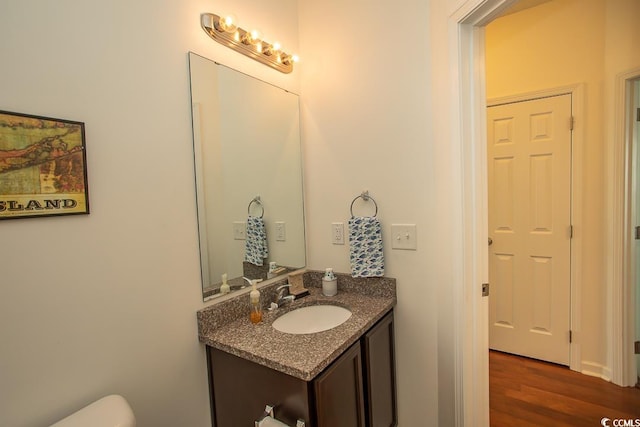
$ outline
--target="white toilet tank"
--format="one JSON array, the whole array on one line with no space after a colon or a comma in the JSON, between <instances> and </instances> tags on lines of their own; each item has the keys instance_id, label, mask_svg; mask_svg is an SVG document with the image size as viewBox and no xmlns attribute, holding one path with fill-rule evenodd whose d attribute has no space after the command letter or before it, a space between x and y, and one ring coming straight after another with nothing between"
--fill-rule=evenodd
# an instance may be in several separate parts
<instances>
[{"instance_id":1,"label":"white toilet tank","mask_svg":"<svg viewBox=\"0 0 640 427\"><path fill-rule=\"evenodd\" d=\"M49 427L136 427L136 422L133 412L127 401L121 395L110 395L94 402Z\"/></svg>"}]
</instances>

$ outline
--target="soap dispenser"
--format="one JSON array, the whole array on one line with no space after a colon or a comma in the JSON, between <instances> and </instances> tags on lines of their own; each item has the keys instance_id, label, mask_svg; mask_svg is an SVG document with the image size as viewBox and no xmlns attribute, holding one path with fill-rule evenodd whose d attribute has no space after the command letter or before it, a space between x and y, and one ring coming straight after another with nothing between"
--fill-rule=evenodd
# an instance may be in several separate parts
<instances>
[{"instance_id":1,"label":"soap dispenser","mask_svg":"<svg viewBox=\"0 0 640 427\"><path fill-rule=\"evenodd\" d=\"M337 278L334 273L332 268L326 268L324 277L322 279L322 291L323 295L328 296L335 296L337 293Z\"/></svg>"},{"instance_id":2,"label":"soap dispenser","mask_svg":"<svg viewBox=\"0 0 640 427\"><path fill-rule=\"evenodd\" d=\"M260 292L258 291L256 286L260 279L251 280L252 288L250 295L250 321L254 324L261 322L262 318L262 310L260 298Z\"/></svg>"},{"instance_id":3,"label":"soap dispenser","mask_svg":"<svg viewBox=\"0 0 640 427\"><path fill-rule=\"evenodd\" d=\"M224 295L230 292L230 287L227 282L227 273L225 273L221 275L222 280L222 284L220 287L220 293Z\"/></svg>"}]
</instances>

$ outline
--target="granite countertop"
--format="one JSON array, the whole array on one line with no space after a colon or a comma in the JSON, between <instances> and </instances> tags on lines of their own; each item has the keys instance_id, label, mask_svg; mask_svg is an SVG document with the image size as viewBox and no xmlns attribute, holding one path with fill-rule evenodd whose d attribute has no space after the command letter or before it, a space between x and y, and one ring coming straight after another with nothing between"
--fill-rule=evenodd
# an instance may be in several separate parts
<instances>
[{"instance_id":1,"label":"granite countertop","mask_svg":"<svg viewBox=\"0 0 640 427\"><path fill-rule=\"evenodd\" d=\"M396 302L395 279L385 278L354 279L347 275L338 274L338 295L331 297L322 296L321 283L322 272L305 272L305 285L311 294L271 312L265 310L262 322L254 325L249 321L248 308L248 295L240 295L236 301L230 300L226 307L211 306L198 312L199 339L204 344L307 381L311 380L315 377L357 340L372 326L389 311L393 308ZM344 323L332 329L312 334L289 334L278 331L272 327L273 321L285 313L300 307L320 304L331 304L348 308L353 315ZM267 306L273 299L275 288L284 282L277 282L261 290L263 306Z\"/></svg>"}]
</instances>

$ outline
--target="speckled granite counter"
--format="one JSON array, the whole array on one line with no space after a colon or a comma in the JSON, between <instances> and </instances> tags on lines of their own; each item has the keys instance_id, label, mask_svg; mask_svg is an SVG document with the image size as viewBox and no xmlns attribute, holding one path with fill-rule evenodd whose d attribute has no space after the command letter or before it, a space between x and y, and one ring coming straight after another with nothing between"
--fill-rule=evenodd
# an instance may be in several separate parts
<instances>
[{"instance_id":1,"label":"speckled granite counter","mask_svg":"<svg viewBox=\"0 0 640 427\"><path fill-rule=\"evenodd\" d=\"M396 305L395 279L387 278L353 278L348 275L338 274L338 294L333 297L324 297L321 292L321 272L311 271L305 273L304 279L305 285L310 291L310 295L272 312L265 311L262 322L256 325L250 323L248 313L248 295L245 294L201 310L197 314L200 341L207 345L307 381L313 379L390 310ZM280 332L272 327L273 321L282 314L300 307L318 304L331 304L346 307L352 312L352 316L344 323L330 330L313 334L294 335ZM276 287L282 284L285 280L274 283L261 289L263 305L267 306L273 299Z\"/></svg>"}]
</instances>

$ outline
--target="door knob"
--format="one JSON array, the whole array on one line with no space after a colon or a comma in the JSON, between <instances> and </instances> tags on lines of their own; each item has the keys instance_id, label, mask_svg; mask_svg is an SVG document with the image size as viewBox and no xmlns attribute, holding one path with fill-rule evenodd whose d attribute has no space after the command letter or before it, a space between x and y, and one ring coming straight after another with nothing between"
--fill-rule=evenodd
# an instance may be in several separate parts
<instances>
[{"instance_id":1,"label":"door knob","mask_svg":"<svg viewBox=\"0 0 640 427\"><path fill-rule=\"evenodd\" d=\"M489 237L488 240L488 244L490 247L493 243L493 241L491 237Z\"/></svg>"}]
</instances>

